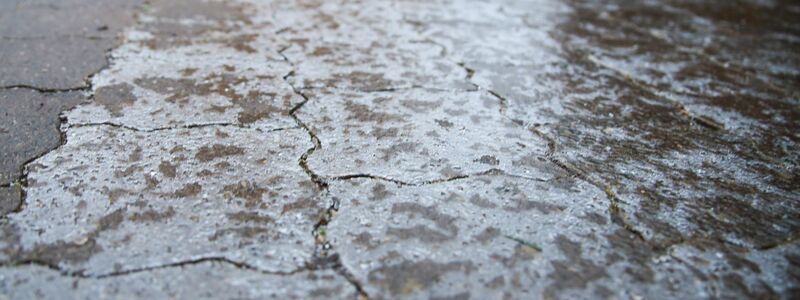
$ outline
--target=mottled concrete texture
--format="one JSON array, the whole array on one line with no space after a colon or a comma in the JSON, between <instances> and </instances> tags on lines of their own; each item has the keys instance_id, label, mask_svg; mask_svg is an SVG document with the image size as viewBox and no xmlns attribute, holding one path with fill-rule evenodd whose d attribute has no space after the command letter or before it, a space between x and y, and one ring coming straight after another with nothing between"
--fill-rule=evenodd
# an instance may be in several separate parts
<instances>
[{"instance_id":1,"label":"mottled concrete texture","mask_svg":"<svg viewBox=\"0 0 800 300\"><path fill-rule=\"evenodd\" d=\"M716 1L516 0L484 1L161 0L147 1L0 1L0 195L0 299L64 298L347 299L795 299L800 297L800 151L800 80L800 4L778 0Z\"/></svg>"},{"instance_id":2,"label":"mottled concrete texture","mask_svg":"<svg viewBox=\"0 0 800 300\"><path fill-rule=\"evenodd\" d=\"M346 281L331 271L306 271L293 274L277 274L263 273L212 262L202 262L182 267L160 268L118 276L111 276L103 278L77 279L61 276L55 271L39 266L27 266L12 268L3 268L0 272L0 288L9 292L7 296L16 299L33 299L37 298L60 299L68 298L73 299L165 299L172 298L195 299L327 299L336 298L340 299L355 298L356 290Z\"/></svg>"}]
</instances>

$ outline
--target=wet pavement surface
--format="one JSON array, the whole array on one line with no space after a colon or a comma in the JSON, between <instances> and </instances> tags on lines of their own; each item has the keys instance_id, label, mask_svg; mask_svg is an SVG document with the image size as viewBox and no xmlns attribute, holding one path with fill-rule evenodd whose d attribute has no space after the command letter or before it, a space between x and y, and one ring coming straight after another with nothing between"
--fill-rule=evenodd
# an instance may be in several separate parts
<instances>
[{"instance_id":1,"label":"wet pavement surface","mask_svg":"<svg viewBox=\"0 0 800 300\"><path fill-rule=\"evenodd\" d=\"M0 2L0 236L0 299L63 298L153 298L611 299L792 299L800 297L800 151L800 79L800 5L791 1L580 1L576 0L494 1L91 1L7 1Z\"/></svg>"}]
</instances>

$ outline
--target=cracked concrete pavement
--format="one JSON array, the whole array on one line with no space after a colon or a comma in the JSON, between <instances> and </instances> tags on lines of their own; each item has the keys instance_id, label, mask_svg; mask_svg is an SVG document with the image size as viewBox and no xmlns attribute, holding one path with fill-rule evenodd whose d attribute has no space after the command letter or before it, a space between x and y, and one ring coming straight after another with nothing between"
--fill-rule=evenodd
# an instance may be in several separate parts
<instances>
[{"instance_id":1,"label":"cracked concrete pavement","mask_svg":"<svg viewBox=\"0 0 800 300\"><path fill-rule=\"evenodd\" d=\"M0 299L84 298L559 299L751 299L792 299L800 297L800 178L798 75L800 71L800 5L784 0L704 1L534 0L464 1L176 0L172 1L8 0L0 5Z\"/></svg>"}]
</instances>

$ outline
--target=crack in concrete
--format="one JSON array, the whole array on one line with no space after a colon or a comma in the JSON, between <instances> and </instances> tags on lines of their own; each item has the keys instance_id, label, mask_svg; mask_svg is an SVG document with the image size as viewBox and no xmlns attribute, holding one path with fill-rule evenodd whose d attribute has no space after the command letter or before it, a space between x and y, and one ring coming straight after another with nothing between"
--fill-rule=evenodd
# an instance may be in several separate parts
<instances>
[{"instance_id":1,"label":"crack in concrete","mask_svg":"<svg viewBox=\"0 0 800 300\"><path fill-rule=\"evenodd\" d=\"M41 265L58 271L64 275L79 278L102 278L126 275L154 270L178 267L206 262L214 262L233 265L237 268L267 274L284 276L311 270L329 269L334 270L356 288L361 298L369 298L361 284L343 263L339 253L326 253L334 247L324 239L324 230L340 208L339 200L334 197L331 204L313 227L312 234L316 241L322 239L315 250L314 258L303 267L286 272L274 272L261 270L245 262L240 262L221 257L208 257L122 271L118 271L94 276L87 276L80 272L69 273L47 263L38 260L19 263ZM609 201L608 209L612 222L616 223L649 246L655 247L656 243L645 239L644 234L633 226L625 212L619 205L626 203L617 196L611 185L597 179L557 156L558 146L555 139L537 128L540 124L526 126L522 121L509 118L507 114L509 99L492 90L484 88L472 81L476 71L462 63L458 63L466 72L465 79L475 88L463 90L467 92L484 91L500 101L499 110L502 117L510 120L515 124L527 129L548 142L548 147L545 156L549 162L564 170L571 177L578 178L604 191ZM267 130L267 132L301 128L308 133L313 145L302 154L298 160L299 165L323 193L327 191L329 182L364 178L389 182L404 186L421 186L448 182L486 175L515 177L544 182L552 180L510 174L498 169L492 169L482 172L423 181L404 181L375 174L352 174L333 176L320 176L308 165L308 158L322 147L321 141L315 132L295 114L311 99L303 91L317 88L297 88L289 82L289 78L295 75L294 69L282 77L294 93L304 100L290 109L289 114L294 120L297 126ZM609 70L622 77L632 85L655 97L677 104L677 109L692 122L712 130L725 130L724 126L710 118L694 115L682 103L662 95L658 89L612 66L608 66L589 55L581 57L594 65ZM142 132L198 128L214 126L227 126L254 129L247 125L232 123L189 124L181 126L146 129L110 122L65 125L66 120L62 118L59 130L62 136L60 145L22 164L23 171L35 160L63 146L66 142L66 129L94 126L109 126ZM442 89L413 85L409 87L393 87L378 89L331 89L356 91L365 93L378 92L391 92L414 89L426 89L442 91L462 90L460 89ZM674 247L704 237L693 237L656 248L688 266L694 266L672 253ZM800 237L792 236L787 239L770 244L755 247L760 250L768 250L795 243ZM0 87L1 88L28 88L44 93L68 91L91 91L91 84L85 87L63 90L52 90L23 86ZM282 53L289 47L277 51L285 61L294 67L293 63ZM24 176L17 181L27 185L27 174L23 172ZM274 34L280 34L291 29L287 27L277 30ZM442 46L442 56L447 55L447 48ZM16 183L7 183L0 186L9 187ZM730 243L721 239L719 243ZM20 264L10 263L10 267ZM21 206L25 199L23 194ZM7 265L0 263L0 267Z\"/></svg>"},{"instance_id":2,"label":"crack in concrete","mask_svg":"<svg viewBox=\"0 0 800 300\"><path fill-rule=\"evenodd\" d=\"M59 145L40 154L24 162L20 167L20 171L22 175L17 181L20 186L21 197L18 206L8 214L20 213L26 204L27 196L25 189L27 186L27 174L26 170L28 165L34 161L60 148L65 145L67 141L66 136L66 129L64 125L67 121L63 111L59 116L60 121L56 129L60 132ZM61 89L44 88L28 85L13 85L0 87L0 89L5 89L20 88L33 90L42 93L56 93L82 91L88 93L92 92L92 78L110 67L111 56L111 52L122 45L120 44L105 50L105 64L95 72L84 78L84 86ZM134 14L137 16L134 22L134 26L140 22L139 14ZM86 100L87 102L94 98L94 94L89 94ZM8 215L0 216L0 220L7 218Z\"/></svg>"},{"instance_id":3,"label":"crack in concrete","mask_svg":"<svg viewBox=\"0 0 800 300\"><path fill-rule=\"evenodd\" d=\"M611 220L633 235L639 240L658 253L668 253L674 247L703 237L696 237L689 239L684 239L665 245L659 245L645 238L644 234L633 225L619 204L627 203L617 196L610 184L605 184L590 177L578 168L566 162L560 160L556 155L558 147L554 139L536 128L547 124L534 124L527 129L548 142L548 149L546 153L547 160L574 177L584 181L601 190L605 193L609 203L608 210ZM581 58L598 67L607 69L622 77L628 82L645 93L677 105L679 112L693 122L699 125L712 130L725 130L724 125L708 117L693 114L680 102L662 94L639 79L634 78L622 71L602 63L590 55L580 55ZM346 180L358 178L369 178L375 180L380 180L406 186L420 186L462 179L493 172L503 172L495 169L486 172L422 182L406 182L391 178L369 174L358 174L344 175L328 178L332 180ZM474 91L484 90L498 100L500 104L499 112L501 116L520 126L524 126L524 122L511 118L506 115L508 104L508 99L499 93L481 86L472 81L476 71L468 66L463 61L456 64L464 69L467 74L465 78L467 82L475 87ZM756 250L767 250L793 244L800 239L799 235L774 244L757 247ZM725 240L719 240L720 243L742 247ZM575 51L570 44L562 42L565 48ZM544 181L540 179L517 176L523 178ZM514 176L509 174L492 174L497 175Z\"/></svg>"},{"instance_id":4,"label":"crack in concrete","mask_svg":"<svg viewBox=\"0 0 800 300\"><path fill-rule=\"evenodd\" d=\"M342 263L338 254L328 256L315 256L314 260L306 263L303 267L288 271L265 271L245 262L236 261L223 257L207 257L182 261L166 264L112 272L93 276L85 275L82 271L72 272L63 269L57 265L41 260L15 261L0 263L0 267L15 267L25 265L35 265L45 267L55 271L62 275L82 279L99 279L111 277L122 276L162 269L180 267L208 262L228 264L240 269L271 275L286 276L308 271L331 269L344 278L357 290L360 299L369 299L361 284ZM112 122L106 122L66 125L67 121L62 112L57 129L60 133L60 145L28 160L21 165L23 177L16 181L27 188L27 166L34 161L64 146L67 142L66 131L73 128L100 126L106 126L141 132L151 132L219 126L245 128L265 132L271 132L301 128L308 132L314 146L306 151L299 160L299 164L304 170L321 189L327 189L327 184L309 168L306 162L308 156L321 147L320 141L309 127L295 116L295 112L304 104L309 101L308 97L289 84L294 92L305 100L292 108L289 113L299 126L285 127L266 130L236 123L210 123L145 129ZM69 89L46 89L29 86L10 86L1 88L28 88L44 93L75 91L91 91L92 87L90 83L85 87ZM25 205L26 200L24 187L20 203L10 214L17 213L21 211ZM104 67L88 78L87 82L91 83L91 77L107 68L110 64L106 63ZM325 226L319 222L314 229L315 233L320 226ZM7 183L2 186L11 186L15 183ZM294 72L284 76L284 80ZM2 220L8 216L2 216ZM108 52L114 50L109 48ZM90 94L89 99L94 96Z\"/></svg>"},{"instance_id":5,"label":"crack in concrete","mask_svg":"<svg viewBox=\"0 0 800 300\"><path fill-rule=\"evenodd\" d=\"M298 125L308 132L315 146L311 148L300 157L299 163L304 170L321 189L327 190L329 181L344 181L353 179L364 178L389 182L403 186L424 186L466 179L476 176L505 176L548 183L551 180L511 174L499 169L494 168L482 172L417 182L408 182L379 175L360 173L325 177L321 177L309 167L307 161L309 156L322 147L320 140L307 124L303 123L295 114L310 98L289 82L289 78L295 75L294 69L281 78L292 88L291 89L305 100L292 108L289 113ZM334 260L335 269L351 283L359 292L362 299L369 299L361 284L343 264L337 253L327 254L335 247L325 240L325 228L339 210L339 200L334 197L330 206L325 211L315 225L312 233L317 247L314 252L315 257ZM456 63L467 72L465 78L473 88L460 90L466 92L478 92L483 90L498 100L500 115L518 125L522 125L520 121L508 118L505 114L508 100L493 90L484 88L471 81L476 71L462 63ZM423 89L439 91L451 91L455 89L434 88L417 85L413 85L409 87L395 87L376 89L354 89L326 88L330 90L336 90L353 91L366 93L379 92L391 92L415 89ZM294 64L282 53L292 46L287 46L278 50L278 54L282 56L285 61L294 67ZM432 41L425 41L433 43L442 47L442 57L446 55L447 51L446 47ZM324 88L304 88L301 90L316 90ZM290 30L285 28L280 31Z\"/></svg>"},{"instance_id":6,"label":"crack in concrete","mask_svg":"<svg viewBox=\"0 0 800 300\"><path fill-rule=\"evenodd\" d=\"M142 128L111 122L100 122L98 123L85 123L68 125L66 129L89 127L106 126L124 129L139 132L154 132L187 129L213 127L232 127L246 129L250 129L261 132L274 132L302 128L298 126L273 128L264 130L260 128L238 123L223 122L215 123L185 124L187 125L150 128Z\"/></svg>"},{"instance_id":7,"label":"crack in concrete","mask_svg":"<svg viewBox=\"0 0 800 300\"><path fill-rule=\"evenodd\" d=\"M315 243L314 255L315 261L326 265L348 281L357 291L359 295L359 299L370 299L362 285L343 263L338 253L329 253L334 247L331 243L326 240L326 228L340 208L340 202L338 198L332 197L331 203L314 226L312 232Z\"/></svg>"},{"instance_id":8,"label":"crack in concrete","mask_svg":"<svg viewBox=\"0 0 800 300\"><path fill-rule=\"evenodd\" d=\"M590 184L603 191L606 195L609 202L609 206L608 211L612 222L616 223L645 243L650 243L644 236L644 234L634 226L628 219L623 209L618 205L625 202L618 197L609 184L604 184L587 176L582 170L566 162L562 161L555 156L558 149L555 139L549 136L535 127L532 127L528 129L534 134L544 139L548 142L548 149L546 153L546 157L549 161L565 171L572 176Z\"/></svg>"},{"instance_id":9,"label":"crack in concrete","mask_svg":"<svg viewBox=\"0 0 800 300\"><path fill-rule=\"evenodd\" d=\"M320 189L327 189L327 183L317 174L312 170L308 164L308 157L318 150L323 148L320 140L310 127L299 119L296 114L296 111L300 109L303 105L310 100L307 96L290 85L292 89L296 94L301 96L304 100L300 103L291 109L289 114L299 126L305 130L309 135L309 137L314 146L301 155L298 161L299 165L303 168L304 171Z\"/></svg>"},{"instance_id":10,"label":"crack in concrete","mask_svg":"<svg viewBox=\"0 0 800 300\"><path fill-rule=\"evenodd\" d=\"M11 267L25 265L38 265L58 272L62 275L78 278L103 278L126 275L166 268L179 267L207 262L213 262L229 264L238 268L273 275L279 275L283 276L295 274L304 271L320 270L317 262L307 263L304 267L287 272L276 272L261 270L247 263L235 261L222 257L206 257L167 264L113 272L94 276L83 275L82 271L72 272L62 269L57 265L40 260L19 261L0 263L0 267ZM66 130L73 128L95 126L110 126L140 132L152 132L168 130L199 128L214 126L228 126L244 128L252 128L246 125L231 123L219 123L193 124L181 126L145 129L109 122L69 125L65 126L67 120L63 113L59 117L60 121L56 128L60 134L59 145L25 161L20 167L22 176L12 183L3 184L3 188L16 185L20 186L21 200L17 207L7 215L0 216L0 220L6 220L9 214L20 213L26 204L27 166L33 162L50 153L59 149L67 143ZM81 91L90 93L92 89L91 79L109 67L111 58L110 53L120 45L106 50L106 62L104 66L86 78L83 86L63 89L55 89L26 85L13 85L0 87L0 89L28 89L43 93L55 93ZM294 127L276 128L264 132L269 132L301 128ZM94 95L88 95L87 101L92 100ZM357 290L362 290L358 285ZM254 128L259 131L265 130Z\"/></svg>"},{"instance_id":11,"label":"crack in concrete","mask_svg":"<svg viewBox=\"0 0 800 300\"><path fill-rule=\"evenodd\" d=\"M470 174L417 182L408 182L379 175L362 173L334 176L321 178L309 168L307 161L308 157L321 147L319 140L306 124L299 120L294 113L310 100L305 94L288 82L288 78L296 74L293 70L282 78L305 100L292 109L290 114L300 126L307 130L316 146L305 153L300 160L300 164L312 178L321 182L327 190L327 181L342 181L361 178L384 181L403 186L423 186L465 179L475 176L493 175L514 177L543 182L550 180L509 174L499 169L490 169L486 171ZM545 156L549 162L562 169L571 176L582 180L603 191L609 201L608 210L611 220L633 235L639 240L654 249L662 249L666 251L672 247L687 241L660 247L647 240L642 232L633 225L620 205L625 202L616 195L611 185L602 183L590 177L578 168L560 160L556 157L557 147L555 140L536 128L544 124L536 124L528 129L535 134L548 142L548 150ZM338 199L334 198L333 202L314 227L313 234L317 243L321 249L316 249L315 254L324 257L328 257L327 251L334 248L324 238L325 227L338 211L339 207ZM506 115L508 104L508 99L492 89L487 89L472 81L476 71L468 66L463 61L456 64L466 71L465 80L475 88L463 90L469 92L485 91L499 101L499 114L518 126L525 126L522 121L513 119ZM389 92L418 89L442 90L449 91L453 89L430 88L423 86L414 85L409 87L396 87L376 89L347 89L333 88L333 90L344 90L368 93L373 92ZM683 105L679 105L680 110L693 121L703 126L713 129L724 129L713 120L699 116L695 116L688 112ZM597 63L589 57L588 59L594 64L608 69L623 76L645 92L663 98L659 94L644 86L622 72ZM335 257L342 270L341 275L347 278L352 277L341 262L338 254L333 254L329 257ZM284 60L294 66L288 58L282 53L290 47L286 47L278 51ZM353 277L351 281L359 291L363 291L357 281ZM446 47L442 46L442 57L446 52ZM668 102L679 103L675 100L666 98ZM302 90L313 90L322 88L305 88Z\"/></svg>"},{"instance_id":12,"label":"crack in concrete","mask_svg":"<svg viewBox=\"0 0 800 300\"><path fill-rule=\"evenodd\" d=\"M609 209L612 219L620 223L624 228L655 249L668 249L674 246L682 244L697 238L683 238L677 241L662 245L657 245L646 239L641 231L635 228L627 218L623 209L618 205L625 202L619 198L613 190L610 184L604 184L590 178L577 168L559 160L555 155L557 149L556 141L534 127L529 129L541 137L547 139L551 147L548 151L549 159L558 166L577 175L578 177L604 191L610 202ZM624 71L604 63L586 52L576 48L566 42L561 42L566 50L575 54L585 62L599 68L608 70L623 78L634 87L646 94L655 98L674 104L679 113L698 125L713 131L725 131L724 125L708 117L691 113L680 101L673 99L659 91L654 87L642 80L634 77ZM800 237L789 237L791 238L768 245L756 246L752 250L767 250L787 244L791 244ZM723 239L719 239L718 243L741 247L742 245Z\"/></svg>"},{"instance_id":13,"label":"crack in concrete","mask_svg":"<svg viewBox=\"0 0 800 300\"><path fill-rule=\"evenodd\" d=\"M331 203L314 226L312 233L316 246L314 252L315 261L326 265L348 281L358 292L360 300L370 299L362 284L344 264L341 259L339 253L327 253L335 248L334 246L326 240L326 228L340 208L340 202L338 198L332 197Z\"/></svg>"},{"instance_id":14,"label":"crack in concrete","mask_svg":"<svg viewBox=\"0 0 800 300\"><path fill-rule=\"evenodd\" d=\"M359 295L358 298L360 300L369 300L369 295L365 290L363 286L347 268L342 262L338 254L333 255L335 258L335 264L331 267L335 271L352 285L356 290Z\"/></svg>"},{"instance_id":15,"label":"crack in concrete","mask_svg":"<svg viewBox=\"0 0 800 300\"><path fill-rule=\"evenodd\" d=\"M392 87L369 89L346 88L328 87L306 87L296 89L302 91L316 91L320 90L331 91L357 92L362 93L373 93L392 92L396 92L414 90L424 90L436 92L461 92L468 93L473 92L477 92L480 90L477 88L463 89L450 89L431 87L420 85L409 85L411 86Z\"/></svg>"},{"instance_id":16,"label":"crack in concrete","mask_svg":"<svg viewBox=\"0 0 800 300\"><path fill-rule=\"evenodd\" d=\"M383 176L363 173L342 175L327 177L325 178L329 180L340 181L352 180L351 179L365 178L393 183L402 186L423 186L437 184L459 180L467 179L472 177L483 176L501 176L524 179L541 182L550 182L552 179L545 179L512 174L511 174L499 169L493 168L485 171L436 179L416 182L409 182Z\"/></svg>"},{"instance_id":17,"label":"crack in concrete","mask_svg":"<svg viewBox=\"0 0 800 300\"><path fill-rule=\"evenodd\" d=\"M758 246L757 245L756 250L762 251L766 251L783 247L796 244L800 241L800 235L797 235L786 238L786 239L769 244Z\"/></svg>"},{"instance_id":18,"label":"crack in concrete","mask_svg":"<svg viewBox=\"0 0 800 300\"><path fill-rule=\"evenodd\" d=\"M696 236L688 238L684 238L665 244L659 244L645 238L644 234L632 224L625 212L619 205L626 202L617 196L610 184L606 184L591 178L584 172L578 168L568 163L562 161L555 156L558 149L555 140L534 127L529 129L535 134L547 140L549 148L547 152L548 161L561 168L571 175L588 183L603 191L606 195L609 202L608 212L612 221L617 224L658 253L668 253L671 248L698 240L709 240L709 238ZM800 236L795 236L772 244L753 247L753 250L764 251L792 244L800 240ZM720 238L715 238L712 240L720 244L725 244L737 247L744 247L743 245Z\"/></svg>"},{"instance_id":19,"label":"crack in concrete","mask_svg":"<svg viewBox=\"0 0 800 300\"><path fill-rule=\"evenodd\" d=\"M484 90L499 101L499 112L502 117L515 123L521 125L522 122L511 118L506 115L508 104L508 99L497 92L491 89L487 89L476 83L472 81L472 79L476 72L476 70L467 66L465 62L458 62L457 65L464 69L467 74L465 78L469 84L473 85L476 91Z\"/></svg>"},{"instance_id":20,"label":"crack in concrete","mask_svg":"<svg viewBox=\"0 0 800 300\"><path fill-rule=\"evenodd\" d=\"M87 35L72 35L66 34L68 35L39 36L27 36L23 37L13 36L0 36L0 40L5 40L32 41L37 40L60 39L74 39L97 40L112 40L115 38L108 36L110 37Z\"/></svg>"},{"instance_id":21,"label":"crack in concrete","mask_svg":"<svg viewBox=\"0 0 800 300\"><path fill-rule=\"evenodd\" d=\"M22 84L12 85L4 86L0 87L0 90L11 89L27 89L36 91L40 93L47 94L55 93L74 92L78 91L89 92L91 89L91 84L77 87L61 89L44 88L40 87ZM96 72L98 73L108 67L108 60L106 65ZM86 81L90 81L90 77L94 75L93 73Z\"/></svg>"},{"instance_id":22,"label":"crack in concrete","mask_svg":"<svg viewBox=\"0 0 800 300\"><path fill-rule=\"evenodd\" d=\"M460 175L452 177L430 181L426 181L417 183L413 182L407 182L396 179L391 178L378 175L360 173L358 174L353 174L343 175L328 177L330 180L343 181L354 179L365 178L376 180L389 182L397 184L403 186L420 186L434 182L441 182L450 181L467 178L467 175Z\"/></svg>"},{"instance_id":23,"label":"crack in concrete","mask_svg":"<svg viewBox=\"0 0 800 300\"><path fill-rule=\"evenodd\" d=\"M20 173L22 174L14 183L19 186L20 196L20 200L17 206L6 215L0 216L0 220L5 219L9 215L21 212L27 204L27 196L26 189L28 186L28 180L27 166L33 162L50 153L60 148L66 144L66 131L61 129L66 120L66 119L63 115L59 116L60 122L56 129L59 133L59 145L27 160L20 165Z\"/></svg>"},{"instance_id":24,"label":"crack in concrete","mask_svg":"<svg viewBox=\"0 0 800 300\"><path fill-rule=\"evenodd\" d=\"M360 299L368 300L369 296L366 292L363 286L342 262L340 256L336 253L330 254L326 253L334 247L325 240L324 228L334 216L339 208L339 203L337 199L334 199L330 206L327 208L313 228L311 233L316 245L313 253L315 261L323 263L335 271L341 276L345 278L357 291ZM309 126L300 120L295 113L310 100L308 96L303 93L290 83L288 79L296 73L294 69L282 77L282 78L295 94L304 99L290 110L289 114L299 126L309 134L313 147L309 148L298 160L298 164L322 192L328 190L328 183L311 169L307 161L309 156L322 147L321 141ZM282 56L284 60L294 68L294 64L282 53L289 48L285 47L277 51Z\"/></svg>"},{"instance_id":25,"label":"crack in concrete","mask_svg":"<svg viewBox=\"0 0 800 300\"><path fill-rule=\"evenodd\" d=\"M477 88L473 89L446 89L435 87L431 87L420 85L409 85L411 86L399 87L393 87L373 89L343 89L339 88L327 89L330 90L335 90L354 91L364 93L394 92L398 91L402 91L420 89L432 91L437 91L448 92L452 91L465 92L476 92L479 90ZM317 88L305 88L308 89L319 89Z\"/></svg>"},{"instance_id":26,"label":"crack in concrete","mask_svg":"<svg viewBox=\"0 0 800 300\"><path fill-rule=\"evenodd\" d=\"M17 267L27 265L34 265L47 268L57 272L61 275L71 277L83 279L98 279L130 275L145 272L156 270L180 267L210 262L231 265L238 269L261 273L266 275L289 276L307 271L314 271L330 269L335 270L336 265L327 261L315 260L305 264L301 267L288 271L271 271L260 269L252 265L245 262L237 261L224 257L212 256L186 260L170 263L131 269L117 271L96 275L87 275L82 271L71 272L63 269L58 265L39 260L12 261L0 263L0 267Z\"/></svg>"},{"instance_id":27,"label":"crack in concrete","mask_svg":"<svg viewBox=\"0 0 800 300\"><path fill-rule=\"evenodd\" d=\"M305 90L310 91L318 90L337 91L346 91L364 93L371 93L394 92L413 90L423 90L439 92L463 92L467 93L481 91L475 84L475 88L465 89L461 89L455 88L451 89L432 87L421 85L415 85L369 89L349 88L325 87L311 87L295 88L296 90L301 91ZM290 77L294 76L294 72L291 72L284 77L285 81Z\"/></svg>"},{"instance_id":28,"label":"crack in concrete","mask_svg":"<svg viewBox=\"0 0 800 300\"><path fill-rule=\"evenodd\" d=\"M303 122L297 117L296 112L309 101L309 97L296 88L296 87L287 79L295 74L294 63L289 60L288 57L282 53L290 47L285 47L278 50L277 52L283 59L287 63L294 68L281 78L292 90L295 94L301 97L304 100L290 109L289 114L296 123L308 133L313 146L310 148L299 158L298 163L304 171L321 190L327 189L327 183L308 166L307 160L309 156L319 149L322 149L321 141L309 126Z\"/></svg>"},{"instance_id":29,"label":"crack in concrete","mask_svg":"<svg viewBox=\"0 0 800 300\"><path fill-rule=\"evenodd\" d=\"M467 80L472 84L476 86L476 87L480 87L478 85L471 81L475 73L475 70L471 68L469 68L464 62L460 62L456 64L465 70L467 74L465 78Z\"/></svg>"},{"instance_id":30,"label":"crack in concrete","mask_svg":"<svg viewBox=\"0 0 800 300\"><path fill-rule=\"evenodd\" d=\"M575 177L584 181L603 191L609 201L609 206L608 210L611 220L619 225L645 243L652 247L664 249L684 242L658 247L654 246L651 241L647 240L642 232L633 225L620 205L625 202L617 196L610 184L600 182L591 178L580 169L566 162L560 160L556 155L558 148L556 140L536 128L544 124L536 124L528 128L532 133L548 141L548 149L545 155L548 161ZM578 51L568 43L561 41L567 52L579 53L581 57L591 64L611 71L623 77L628 82L644 92L672 103L677 103L680 112L696 123L707 128L715 130L723 130L724 127L712 119L706 117L693 115L678 101L662 95L654 91L640 80L634 78L622 71L602 63L590 55L584 55L582 51ZM501 105L500 110L501 114L517 125L524 126L523 122L512 119L505 115L508 99L491 90L484 89L500 101ZM467 80L479 89L483 89L470 80L476 71L462 63L457 64L467 71Z\"/></svg>"},{"instance_id":31,"label":"crack in concrete","mask_svg":"<svg viewBox=\"0 0 800 300\"><path fill-rule=\"evenodd\" d=\"M635 227L628 219L624 211L618 204L625 202L618 197L609 184L604 184L593 179L588 176L582 171L576 167L560 160L556 157L557 147L557 143L554 139L537 129L537 127L547 124L535 124L527 129L548 142L548 148L545 157L549 162L562 169L572 176L584 181L601 190L605 193L609 202L609 206L608 210L611 220L619 225L645 243L649 243L642 232ZM491 95L498 99L500 103L499 111L502 116L518 126L524 126L524 122L512 118L506 115L509 100L493 90L484 88L472 81L472 78L476 72L475 69L470 68L463 61L457 64L466 70L467 74L466 79L479 90L484 90Z\"/></svg>"}]
</instances>

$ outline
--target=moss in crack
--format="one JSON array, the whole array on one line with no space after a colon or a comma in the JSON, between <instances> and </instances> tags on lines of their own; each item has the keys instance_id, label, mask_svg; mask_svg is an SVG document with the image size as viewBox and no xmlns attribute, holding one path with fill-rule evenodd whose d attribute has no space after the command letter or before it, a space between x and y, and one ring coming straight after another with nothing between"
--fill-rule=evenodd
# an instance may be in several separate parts
<instances>
[{"instance_id":1,"label":"moss in crack","mask_svg":"<svg viewBox=\"0 0 800 300\"><path fill-rule=\"evenodd\" d=\"M613 222L621 226L626 230L633 234L638 238L643 241L647 241L645 238L643 233L637 229L628 221L623 209L619 205L619 199L616 194L611 185L605 185L604 191L610 203L609 206L609 213L610 213L612 222Z\"/></svg>"},{"instance_id":2,"label":"moss in crack","mask_svg":"<svg viewBox=\"0 0 800 300\"><path fill-rule=\"evenodd\" d=\"M507 239L511 240L520 244L521 245L537 251L541 252L542 250L539 246L531 242L515 237L508 235L504 235Z\"/></svg>"}]
</instances>

